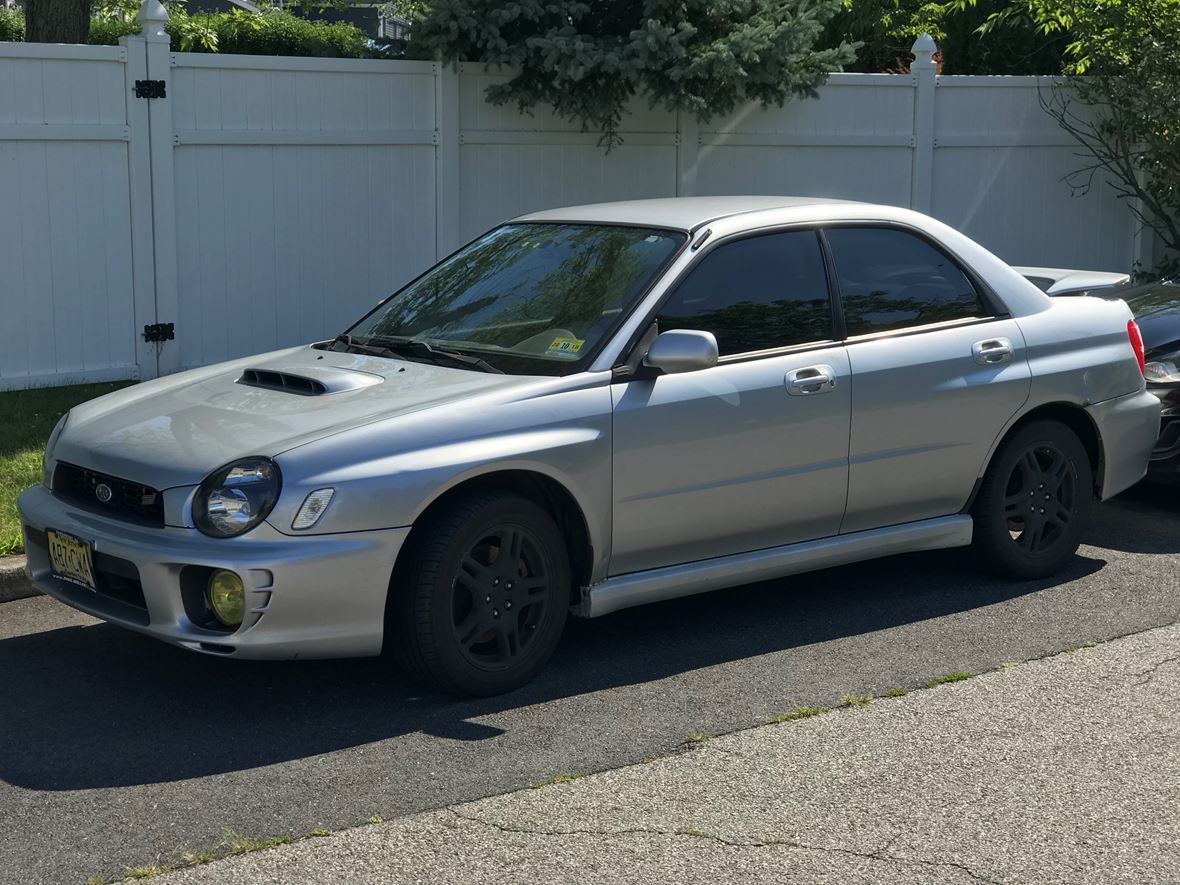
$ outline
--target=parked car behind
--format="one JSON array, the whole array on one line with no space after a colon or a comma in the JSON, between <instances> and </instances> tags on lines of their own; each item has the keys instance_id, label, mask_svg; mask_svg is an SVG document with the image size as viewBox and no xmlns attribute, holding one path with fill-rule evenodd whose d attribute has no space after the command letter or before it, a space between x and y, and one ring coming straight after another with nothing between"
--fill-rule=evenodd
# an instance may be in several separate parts
<instances>
[{"instance_id":1,"label":"parked car behind","mask_svg":"<svg viewBox=\"0 0 1180 885\"><path fill-rule=\"evenodd\" d=\"M1151 456L1148 477L1155 482L1180 483L1180 279L1174 277L1132 286L1127 275L1037 268L1015 268L1035 283L1054 273L1060 274L1054 287L1048 289L1049 294L1087 294L1126 302L1133 312L1144 342L1147 389L1160 399L1162 408L1160 434ZM1081 290L1074 289L1074 285L1085 285Z\"/></svg>"},{"instance_id":2,"label":"parked car behind","mask_svg":"<svg viewBox=\"0 0 1180 885\"><path fill-rule=\"evenodd\" d=\"M20 497L32 579L49 594L98 617L196 651L243 659L391 654L414 678L452 693L491 694L517 687L538 673L559 640L568 612L593 617L643 603L894 553L972 544L983 567L1019 580L1049 576L1073 557L1095 500L1109 498L1142 478L1159 426L1159 401L1145 390L1139 334L1126 304L1092 297L1055 301L967 237L924 215L891 207L779 196L650 200L558 209L528 215L489 231L400 290L337 338L157 379L77 407L60 422L47 445L44 482Z\"/></svg>"}]
</instances>

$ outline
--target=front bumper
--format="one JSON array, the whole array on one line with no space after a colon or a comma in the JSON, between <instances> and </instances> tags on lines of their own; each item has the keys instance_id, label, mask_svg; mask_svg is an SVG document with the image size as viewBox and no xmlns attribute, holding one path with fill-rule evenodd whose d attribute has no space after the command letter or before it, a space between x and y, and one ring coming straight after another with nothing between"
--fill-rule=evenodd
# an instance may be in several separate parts
<instances>
[{"instance_id":1,"label":"front bumper","mask_svg":"<svg viewBox=\"0 0 1180 885\"><path fill-rule=\"evenodd\" d=\"M1159 437L1152 452L1148 475L1150 479L1172 482L1180 482L1180 386L1160 387L1149 387L1149 391L1159 398L1162 406L1161 427Z\"/></svg>"},{"instance_id":2,"label":"front bumper","mask_svg":"<svg viewBox=\"0 0 1180 885\"><path fill-rule=\"evenodd\" d=\"M409 527L342 534L285 536L265 522L241 538L215 539L182 527L147 528L114 520L65 504L40 485L21 494L19 508L24 526L29 573L34 583L47 594L96 617L189 649L216 655L255 659L325 658L377 655L382 647L385 602L393 563L409 531ZM182 594L182 575L192 575L202 568L224 568L241 575L246 588L246 619L236 631L228 632L198 624ZM100 593L55 578L51 576L45 530L51 528L93 542Z\"/></svg>"},{"instance_id":3,"label":"front bumper","mask_svg":"<svg viewBox=\"0 0 1180 885\"><path fill-rule=\"evenodd\" d=\"M1106 500L1133 485L1145 476L1152 453L1160 432L1160 401L1145 389L1136 393L1118 397L1089 406L1085 409L1096 425L1102 442L1103 468L1101 499Z\"/></svg>"}]
</instances>

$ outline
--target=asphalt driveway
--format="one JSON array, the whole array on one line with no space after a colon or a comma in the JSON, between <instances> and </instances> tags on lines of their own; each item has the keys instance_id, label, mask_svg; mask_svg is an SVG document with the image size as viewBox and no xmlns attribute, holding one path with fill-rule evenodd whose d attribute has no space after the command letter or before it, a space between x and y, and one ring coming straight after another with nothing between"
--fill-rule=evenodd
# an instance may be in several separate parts
<instances>
[{"instance_id":1,"label":"asphalt driveway","mask_svg":"<svg viewBox=\"0 0 1180 885\"><path fill-rule=\"evenodd\" d=\"M605 769L666 753L694 732L719 733L762 722L799 704L829 706L846 694L914 687L948 671L976 671L1174 622L1180 612L1176 555L1180 550L1180 507L1174 494L1139 488L1098 509L1096 523L1072 568L1057 581L1016 584L979 577L961 551L900 557L618 613L594 622L573 622L555 659L537 683L506 697L470 703L420 695L372 661L269 664L199 657L97 622L43 597L0 605L0 853L0 882L79 882L215 846L228 828L250 837L296 836L502 792L560 775Z\"/></svg>"}]
</instances>

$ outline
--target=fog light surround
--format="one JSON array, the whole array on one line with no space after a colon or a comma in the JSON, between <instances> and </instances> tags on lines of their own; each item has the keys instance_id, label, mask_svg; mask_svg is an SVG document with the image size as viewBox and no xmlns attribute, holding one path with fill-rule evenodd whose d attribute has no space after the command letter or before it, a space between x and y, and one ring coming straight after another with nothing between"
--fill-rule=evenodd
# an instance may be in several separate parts
<instances>
[{"instance_id":1,"label":"fog light surround","mask_svg":"<svg viewBox=\"0 0 1180 885\"><path fill-rule=\"evenodd\" d=\"M323 488L311 492L305 499L292 523L292 530L305 530L314 526L328 507L334 495L335 488Z\"/></svg>"},{"instance_id":2,"label":"fog light surround","mask_svg":"<svg viewBox=\"0 0 1180 885\"><path fill-rule=\"evenodd\" d=\"M229 628L239 627L244 619L245 607L245 593L243 581L238 575L228 570L218 569L210 575L207 585L207 598L210 609L219 622Z\"/></svg>"}]
</instances>

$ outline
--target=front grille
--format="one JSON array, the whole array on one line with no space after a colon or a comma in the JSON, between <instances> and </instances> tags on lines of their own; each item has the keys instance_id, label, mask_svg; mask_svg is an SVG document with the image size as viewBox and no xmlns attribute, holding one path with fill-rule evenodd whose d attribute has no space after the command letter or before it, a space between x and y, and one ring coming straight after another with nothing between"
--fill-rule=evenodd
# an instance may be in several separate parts
<instances>
[{"instance_id":1,"label":"front grille","mask_svg":"<svg viewBox=\"0 0 1180 885\"><path fill-rule=\"evenodd\" d=\"M110 516L114 518L154 527L164 527L164 512L162 496L156 489L137 483L100 473L59 461L54 472L52 492L55 496L94 512ZM110 490L109 498L104 501L100 495L100 486L104 486Z\"/></svg>"}]
</instances>

